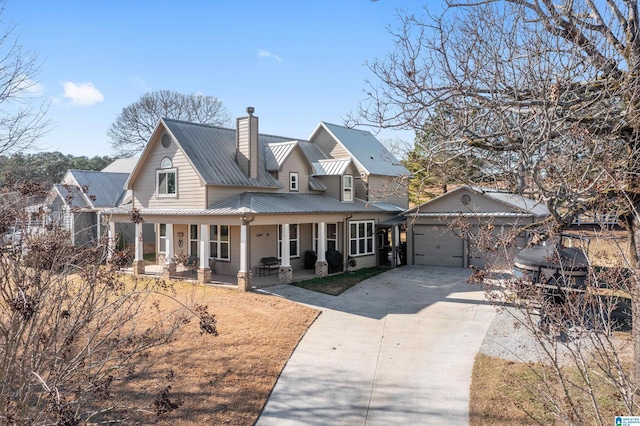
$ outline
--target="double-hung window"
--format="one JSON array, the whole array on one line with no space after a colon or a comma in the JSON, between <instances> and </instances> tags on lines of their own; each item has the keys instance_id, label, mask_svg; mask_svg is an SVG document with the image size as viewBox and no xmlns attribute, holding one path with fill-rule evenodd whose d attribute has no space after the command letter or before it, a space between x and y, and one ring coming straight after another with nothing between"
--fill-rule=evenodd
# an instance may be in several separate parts
<instances>
[{"instance_id":1,"label":"double-hung window","mask_svg":"<svg viewBox=\"0 0 640 426\"><path fill-rule=\"evenodd\" d=\"M291 192L295 192L299 191L299 176L298 172L290 172L289 179L290 186L290 190Z\"/></svg>"},{"instance_id":2,"label":"double-hung window","mask_svg":"<svg viewBox=\"0 0 640 426\"><path fill-rule=\"evenodd\" d=\"M219 260L230 260L229 239L229 225L210 225L210 256Z\"/></svg>"},{"instance_id":3,"label":"double-hung window","mask_svg":"<svg viewBox=\"0 0 640 426\"><path fill-rule=\"evenodd\" d=\"M298 224L290 224L289 227L289 235L290 257L299 257L300 255L299 251L298 236ZM282 225L278 225L278 258L281 258L282 249Z\"/></svg>"},{"instance_id":4,"label":"double-hung window","mask_svg":"<svg viewBox=\"0 0 640 426\"><path fill-rule=\"evenodd\" d=\"M349 225L349 240L350 244L349 253L352 256L357 256L370 254L374 254L374 221L352 221Z\"/></svg>"},{"instance_id":5,"label":"double-hung window","mask_svg":"<svg viewBox=\"0 0 640 426\"><path fill-rule=\"evenodd\" d=\"M345 201L349 202L353 201L353 176L351 175L344 175L342 181L343 179L343 201Z\"/></svg>"},{"instance_id":6,"label":"double-hung window","mask_svg":"<svg viewBox=\"0 0 640 426\"><path fill-rule=\"evenodd\" d=\"M175 197L177 194L177 173L175 168L173 168L172 161L168 158L164 158L161 163L160 168L156 173L157 187L156 193L158 197Z\"/></svg>"}]
</instances>

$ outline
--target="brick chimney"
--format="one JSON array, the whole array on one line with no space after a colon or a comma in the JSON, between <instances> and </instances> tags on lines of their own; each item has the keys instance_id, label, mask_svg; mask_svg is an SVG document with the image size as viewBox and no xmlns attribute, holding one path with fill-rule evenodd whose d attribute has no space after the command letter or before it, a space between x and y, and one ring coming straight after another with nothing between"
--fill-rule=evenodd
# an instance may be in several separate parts
<instances>
[{"instance_id":1,"label":"brick chimney","mask_svg":"<svg viewBox=\"0 0 640 426\"><path fill-rule=\"evenodd\" d=\"M247 107L248 116L237 118L236 145L236 161L245 172L250 179L258 179L259 150L258 143L258 117L253 115L255 109L252 107Z\"/></svg>"}]
</instances>

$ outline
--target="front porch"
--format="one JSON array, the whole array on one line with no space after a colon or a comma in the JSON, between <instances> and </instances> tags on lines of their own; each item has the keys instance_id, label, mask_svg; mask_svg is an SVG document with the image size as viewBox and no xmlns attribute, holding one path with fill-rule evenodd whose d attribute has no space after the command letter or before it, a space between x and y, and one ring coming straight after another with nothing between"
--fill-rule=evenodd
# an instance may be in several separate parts
<instances>
[{"instance_id":1,"label":"front porch","mask_svg":"<svg viewBox=\"0 0 640 426\"><path fill-rule=\"evenodd\" d=\"M276 272L269 275L252 275L251 280L251 288L263 288L282 284L279 281L279 274ZM237 275L212 273L211 280L204 284L206 284L232 287L238 290L238 279ZM178 280L192 282L198 282L198 275L197 270L185 267L180 265L176 267L176 272L169 277L173 280ZM163 276L164 265L152 264L146 264L144 270L144 274L139 275L158 278ZM307 280L316 277L315 270L309 269L293 270L293 275L292 282ZM130 274L134 274L134 268L131 266L122 268L122 272Z\"/></svg>"}]
</instances>

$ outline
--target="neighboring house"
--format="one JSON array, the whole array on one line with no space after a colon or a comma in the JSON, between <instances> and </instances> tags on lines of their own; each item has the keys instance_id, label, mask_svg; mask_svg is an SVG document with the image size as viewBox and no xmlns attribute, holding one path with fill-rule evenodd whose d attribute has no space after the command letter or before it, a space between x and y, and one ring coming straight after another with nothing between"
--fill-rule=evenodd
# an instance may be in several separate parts
<instances>
[{"instance_id":1,"label":"neighboring house","mask_svg":"<svg viewBox=\"0 0 640 426\"><path fill-rule=\"evenodd\" d=\"M160 120L125 186L132 194L132 205L106 211L114 223L128 220L131 208L137 209L145 223L155 223L157 256L164 263L167 274L173 271L176 254L185 254L198 261L199 281L210 280L210 259L216 262L216 273L237 276L239 288L250 289L252 275L261 272L261 258L279 258L280 282L290 282L295 271L304 268L306 251L317 254L316 275L327 275L329 268L325 254L328 249L340 251L344 265L353 256L358 268L378 265L376 231L398 227L383 223L401 214L408 206L407 179L409 173L374 136L367 132L321 122L307 140L259 134L257 118L248 107L248 116L237 119L236 130L165 119ZM144 239L139 238L133 270L138 273L145 271L140 250Z\"/></svg>"},{"instance_id":2,"label":"neighboring house","mask_svg":"<svg viewBox=\"0 0 640 426\"><path fill-rule=\"evenodd\" d=\"M60 183L53 186L44 204L44 209L47 216L47 221L57 223L70 233L71 244L77 246L96 244L100 236L104 234L106 229L102 225L101 215L103 211L130 201L130 194L123 188L136 159L121 159L116 160L102 171L68 170ZM120 223L117 228L116 232L123 242L133 245L135 230L132 223ZM149 238L153 238L153 227L146 227L145 231Z\"/></svg>"},{"instance_id":3,"label":"neighboring house","mask_svg":"<svg viewBox=\"0 0 640 426\"><path fill-rule=\"evenodd\" d=\"M526 235L519 234L508 252L501 250L488 250L475 244L483 225L492 225L492 233L495 237L509 236L514 227L542 220L550 214L544 204L523 196L498 190L464 185L405 212L408 224L407 241L408 264L465 267L505 266L509 254L516 253L526 245Z\"/></svg>"}]
</instances>

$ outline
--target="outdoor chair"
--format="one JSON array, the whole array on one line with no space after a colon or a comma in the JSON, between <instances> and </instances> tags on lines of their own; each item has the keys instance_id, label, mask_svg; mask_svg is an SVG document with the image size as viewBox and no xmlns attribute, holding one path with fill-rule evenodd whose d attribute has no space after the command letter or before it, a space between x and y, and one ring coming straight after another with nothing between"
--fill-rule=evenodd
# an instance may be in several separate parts
<instances>
[{"instance_id":1,"label":"outdoor chair","mask_svg":"<svg viewBox=\"0 0 640 426\"><path fill-rule=\"evenodd\" d=\"M210 270L213 274L217 274L216 269L215 270L217 262L216 258L209 258L209 264Z\"/></svg>"},{"instance_id":2,"label":"outdoor chair","mask_svg":"<svg viewBox=\"0 0 640 426\"><path fill-rule=\"evenodd\" d=\"M265 271L269 276L273 270L278 270L280 267L280 260L275 257L263 257L261 260L261 264L256 267L257 275L265 275Z\"/></svg>"}]
</instances>

